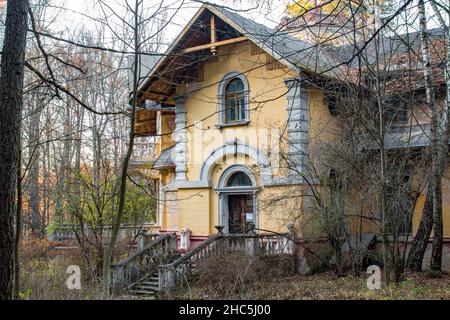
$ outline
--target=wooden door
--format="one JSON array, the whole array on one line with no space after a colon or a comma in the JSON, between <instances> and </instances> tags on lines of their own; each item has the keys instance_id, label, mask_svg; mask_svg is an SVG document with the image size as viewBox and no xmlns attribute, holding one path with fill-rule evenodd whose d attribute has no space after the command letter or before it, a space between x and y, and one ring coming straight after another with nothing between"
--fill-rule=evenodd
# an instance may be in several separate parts
<instances>
[{"instance_id":1,"label":"wooden door","mask_svg":"<svg viewBox=\"0 0 450 320\"><path fill-rule=\"evenodd\" d=\"M248 231L248 224L254 221L248 219L248 215L246 214L251 214L253 218L253 195L230 195L229 198L228 208L229 210L229 217L228 221L229 225L229 233L244 233Z\"/></svg>"}]
</instances>

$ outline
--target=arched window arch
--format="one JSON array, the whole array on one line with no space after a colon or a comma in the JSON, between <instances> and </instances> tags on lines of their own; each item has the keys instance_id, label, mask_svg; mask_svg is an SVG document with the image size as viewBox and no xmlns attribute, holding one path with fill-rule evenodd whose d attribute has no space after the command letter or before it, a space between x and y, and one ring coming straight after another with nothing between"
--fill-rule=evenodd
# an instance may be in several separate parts
<instances>
[{"instance_id":1,"label":"arched window arch","mask_svg":"<svg viewBox=\"0 0 450 320\"><path fill-rule=\"evenodd\" d=\"M228 178L226 186L229 187L235 187L252 186L252 182L249 176L245 173L241 171L239 171L234 173Z\"/></svg>"},{"instance_id":2,"label":"arched window arch","mask_svg":"<svg viewBox=\"0 0 450 320\"><path fill-rule=\"evenodd\" d=\"M217 186L218 189L225 189L230 188L232 189L236 187L246 187L250 189L257 188L257 182L253 172L247 167L243 165L236 164L232 165L223 171L219 179Z\"/></svg>"},{"instance_id":3,"label":"arched window arch","mask_svg":"<svg viewBox=\"0 0 450 320\"><path fill-rule=\"evenodd\" d=\"M242 74L235 72L231 72L223 78L219 86L218 101L219 99L219 126L234 125L239 124L248 123L249 119L249 103L248 92L249 92L247 79Z\"/></svg>"}]
</instances>

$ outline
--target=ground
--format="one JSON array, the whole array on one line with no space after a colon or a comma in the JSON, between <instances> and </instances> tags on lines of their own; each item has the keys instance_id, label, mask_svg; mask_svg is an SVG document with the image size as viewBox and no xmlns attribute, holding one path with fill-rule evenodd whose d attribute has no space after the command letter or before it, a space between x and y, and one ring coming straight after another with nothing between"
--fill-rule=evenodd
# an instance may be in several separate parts
<instances>
[{"instance_id":1,"label":"ground","mask_svg":"<svg viewBox=\"0 0 450 320\"><path fill-rule=\"evenodd\" d=\"M158 298L187 299L343 299L445 299L450 300L450 273L444 273L441 278L432 278L426 273L405 273L403 282L392 287L374 291L368 289L366 283L369 275L337 277L330 272L326 272L309 275L292 274L292 258L251 258L240 255L216 257L198 264L198 274L179 287L169 296L163 296ZM21 280L20 299L38 300L43 299L57 299L92 300L99 299L101 284L99 275L93 276L80 253L75 250L54 250L61 244L44 241L26 241L22 247L21 262ZM68 290L66 284L68 277L67 266L80 264L82 275L81 290Z\"/></svg>"},{"instance_id":2,"label":"ground","mask_svg":"<svg viewBox=\"0 0 450 320\"><path fill-rule=\"evenodd\" d=\"M223 284L219 283L198 285L192 283L190 290L186 288L176 297L182 299L272 299L302 299L306 300L329 299L369 299L386 300L409 299L443 299L450 300L450 274L444 274L442 278L431 278L425 273L405 273L405 280L400 284L378 290L369 290L366 284L367 278L364 274L360 277L349 276L338 278L331 273L321 273L314 275L296 275L257 281L251 284L247 284L245 289L236 287L235 290L230 290L225 294L218 288Z\"/></svg>"}]
</instances>

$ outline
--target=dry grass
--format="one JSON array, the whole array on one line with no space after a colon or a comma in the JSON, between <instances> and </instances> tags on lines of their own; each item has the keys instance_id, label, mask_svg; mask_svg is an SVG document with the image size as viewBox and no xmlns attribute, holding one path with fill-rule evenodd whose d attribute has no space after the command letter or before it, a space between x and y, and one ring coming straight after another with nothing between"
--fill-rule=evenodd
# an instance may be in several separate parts
<instances>
[{"instance_id":1,"label":"dry grass","mask_svg":"<svg viewBox=\"0 0 450 320\"><path fill-rule=\"evenodd\" d=\"M258 267L252 269L244 267L249 264L249 259L242 258L237 261L234 257L229 265L225 260L218 260L209 262L208 267L200 267L201 272L199 277L180 287L177 291L175 298L180 299L266 299L270 300L287 299L302 299L306 300L329 299L374 299L379 300L402 299L450 299L450 274L445 274L440 278L431 278L425 273L411 273L405 274L405 280L400 284L374 291L368 289L366 284L367 278L364 274L360 277L347 276L339 278L328 272L305 276L301 275L278 274L271 272L272 267L261 267L261 261L254 261L253 264ZM254 270L257 274L251 274Z\"/></svg>"},{"instance_id":2,"label":"dry grass","mask_svg":"<svg viewBox=\"0 0 450 320\"><path fill-rule=\"evenodd\" d=\"M376 291L369 290L366 285L366 274L359 277L350 276L338 278L331 273L321 273L307 276L293 275L293 260L287 256L281 259L261 258L252 259L248 257L235 255L206 260L198 265L198 275L182 285L169 297L179 299L450 299L450 274L445 274L440 278L431 278L425 273L417 273L405 274L405 279L401 284ZM36 241L25 244L22 251L21 270L21 299L45 300L66 300L99 299L100 283L85 266L80 252L76 250L64 251L51 249L59 243L53 243L46 241ZM69 265L80 265L82 274L81 290L68 290L66 286L67 277L66 270Z\"/></svg>"},{"instance_id":3,"label":"dry grass","mask_svg":"<svg viewBox=\"0 0 450 320\"><path fill-rule=\"evenodd\" d=\"M55 246L62 246L62 243L52 242L45 240L29 240L23 242L21 247L20 276L20 290L19 299L36 300L72 300L95 299L99 297L99 282L92 278L91 273L86 267L83 259L79 250L75 249L67 250L55 250ZM70 274L66 273L67 269L70 265L76 265L80 267L81 271L81 289L69 290L65 284Z\"/></svg>"},{"instance_id":4,"label":"dry grass","mask_svg":"<svg viewBox=\"0 0 450 320\"><path fill-rule=\"evenodd\" d=\"M22 241L20 255L20 292L19 299L40 300L83 300L100 299L101 285L100 279L101 275L102 261L97 258L104 255L98 252L97 246L92 246L83 254L75 242L54 242L46 240L33 239ZM67 268L72 265L80 266L81 276L81 289L68 290L66 282L71 274L67 273ZM136 248L131 248L128 241L123 241L118 243L115 251L115 262L129 255Z\"/></svg>"}]
</instances>

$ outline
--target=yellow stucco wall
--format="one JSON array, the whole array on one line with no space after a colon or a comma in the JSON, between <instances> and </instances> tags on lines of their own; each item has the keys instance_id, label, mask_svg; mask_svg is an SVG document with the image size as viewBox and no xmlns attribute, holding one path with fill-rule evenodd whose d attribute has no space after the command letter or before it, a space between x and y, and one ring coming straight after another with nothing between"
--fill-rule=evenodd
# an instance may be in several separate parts
<instances>
[{"instance_id":1,"label":"yellow stucco wall","mask_svg":"<svg viewBox=\"0 0 450 320\"><path fill-rule=\"evenodd\" d=\"M323 175L328 168L323 164L333 162L328 159L323 157L331 155L335 144L335 142L338 138L339 132L336 128L336 117L332 116L325 101L324 93L316 89L309 89L308 106L309 104L309 139L310 143L309 154L310 159L316 170L319 175Z\"/></svg>"},{"instance_id":2,"label":"yellow stucco wall","mask_svg":"<svg viewBox=\"0 0 450 320\"><path fill-rule=\"evenodd\" d=\"M240 44L220 47L218 61L206 64L203 68L203 81L194 85L203 89L187 95L185 102L187 125L188 154L187 177L188 181L195 181L199 179L201 166L206 157L216 148L223 146L228 141L237 139L241 142L257 147L264 151L271 150L274 146L275 133L270 130L284 131L287 117L287 102L286 95L287 89L284 80L296 76L293 72L286 69L269 70L265 67L266 59L266 54L251 55L249 43L245 42ZM207 235L215 232L214 226L219 223L218 202L217 193L213 190L216 186L222 172L232 164L244 164L254 171L259 184L259 170L254 160L246 156L238 155L227 157L217 163L212 169L211 181L213 188L193 189L178 189L178 229L189 228L194 235ZM226 74L232 71L245 74L249 84L250 112L250 121L248 125L224 128L218 129L218 116L216 112L218 107L218 84ZM259 228L285 232L287 221L283 217L283 206L286 210L286 205L273 205L269 208L265 208L263 204L268 199L281 194L286 187L273 187L261 192L259 196ZM186 94L192 85L178 87L178 94ZM296 202L291 202L295 207L300 205L300 198Z\"/></svg>"},{"instance_id":3,"label":"yellow stucco wall","mask_svg":"<svg viewBox=\"0 0 450 320\"><path fill-rule=\"evenodd\" d=\"M178 192L179 199L178 203L179 211L179 221L180 229L189 228L194 235L209 235L211 233L211 225L210 208L211 204L210 199L210 189L180 189Z\"/></svg>"},{"instance_id":4,"label":"yellow stucco wall","mask_svg":"<svg viewBox=\"0 0 450 320\"><path fill-rule=\"evenodd\" d=\"M267 129L283 127L287 118L287 100L285 96L287 89L283 79L292 78L295 74L286 69L267 70L265 66L266 54L251 55L249 43L243 43L219 48L218 61L204 65L204 80L199 85L204 88L188 96L185 103L187 114L187 125L196 124L187 129L188 141L194 141L193 136L202 135L202 145L188 145L188 180L195 180L199 177L202 160L215 148L222 146L225 142L236 138L255 146L266 146ZM218 117L217 111L218 105L218 84L226 74L233 71L244 74L249 82L250 114L250 125L217 129Z\"/></svg>"},{"instance_id":5,"label":"yellow stucco wall","mask_svg":"<svg viewBox=\"0 0 450 320\"><path fill-rule=\"evenodd\" d=\"M199 181L201 164L214 149L223 146L226 142L236 139L258 148L264 152L276 152L274 141L270 141L270 129L276 129L283 132L288 115L286 108L287 104L286 94L287 90L284 80L296 76L293 72L286 69L269 70L263 65L266 61L266 54L252 55L247 42L219 48L219 56L217 61L208 63L203 66L203 81L199 83L179 86L177 94L187 93L190 87L202 87L203 89L188 94L185 102L187 122L188 157L187 172L188 181ZM189 228L194 235L208 235L215 232L214 226L219 223L218 196L214 190L223 171L233 164L244 164L254 172L260 186L259 169L254 160L246 156L239 155L229 157L213 166L211 180L212 188L178 189L177 196L177 216L170 215L170 208L164 206L162 227L168 229L176 226L178 230ZM300 234L309 228L314 229L314 223L310 217L302 216L302 208L306 206L300 186L277 186L263 188L258 194L259 228L281 232L285 232L287 223L295 223ZM230 71L244 73L249 83L250 95L250 124L243 126L218 129L217 101L218 83ZM321 164L330 159L323 159L323 148L330 148L339 141L339 134L336 124L336 118L331 116L323 94L320 90L308 88L310 156L319 174L326 172L328 168ZM444 235L450 238L450 166L444 181ZM355 215L365 212L375 212L377 205L368 193L366 199L354 199L358 205L353 208ZM362 223L360 218L351 222L351 230L373 231L372 226ZM413 229L417 228L424 199L422 195L413 218ZM169 178L163 180L163 185L173 182L173 172ZM174 141L164 138L164 145L169 146ZM275 176L282 176L285 170L274 172ZM271 163L276 167L282 163Z\"/></svg>"}]
</instances>

